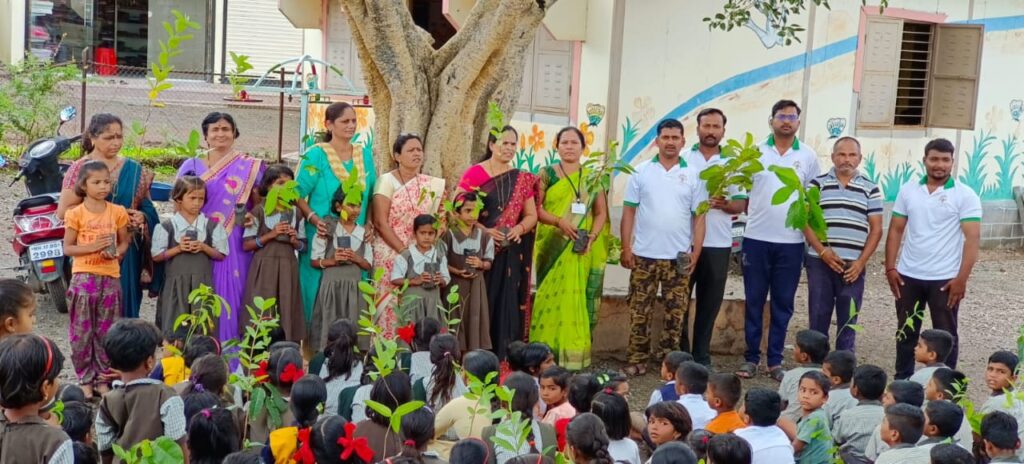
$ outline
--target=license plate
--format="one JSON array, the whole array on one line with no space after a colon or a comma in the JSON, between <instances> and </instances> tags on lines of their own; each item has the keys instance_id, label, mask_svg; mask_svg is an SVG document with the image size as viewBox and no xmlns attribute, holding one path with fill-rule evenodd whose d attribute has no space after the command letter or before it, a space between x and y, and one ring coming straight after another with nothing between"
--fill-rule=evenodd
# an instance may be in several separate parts
<instances>
[{"instance_id":1,"label":"license plate","mask_svg":"<svg viewBox=\"0 0 1024 464\"><path fill-rule=\"evenodd\" d=\"M46 259L64 257L63 244L61 241L52 241L44 243L32 245L29 246L29 255L31 261L40 261Z\"/></svg>"}]
</instances>

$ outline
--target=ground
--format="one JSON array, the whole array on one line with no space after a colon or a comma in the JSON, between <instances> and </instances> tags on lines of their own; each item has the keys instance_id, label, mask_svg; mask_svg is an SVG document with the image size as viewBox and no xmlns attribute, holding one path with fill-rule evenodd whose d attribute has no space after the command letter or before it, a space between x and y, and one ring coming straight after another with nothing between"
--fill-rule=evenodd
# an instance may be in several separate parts
<instances>
[{"instance_id":1,"label":"ground","mask_svg":"<svg viewBox=\"0 0 1024 464\"><path fill-rule=\"evenodd\" d=\"M1020 305L1021 285L1020 269L1024 269L1024 252L1003 250L983 250L968 286L968 295L960 309L961 361L959 368L975 381L969 389L974 402L982 401L987 394L983 381L987 357L995 350L1003 349L1016 351L1016 340L1024 315L1024 305ZM892 374L894 356L896 323L892 296L884 279L880 256L876 256L869 268L860 323L865 329L857 338L857 354L860 362L879 365ZM56 313L48 296L40 294L37 315L37 332L55 340L68 359L70 355L67 331L69 317ZM660 382L657 369L651 367L647 376L631 380L631 404L634 410L643 410L650 393ZM802 282L796 297L796 310L790 325L790 344L795 331L807 327L806 306L806 284ZM0 197L0 211L12 211L17 201L25 196L24 188L19 184L11 187L0 187L5 192ZM606 282L606 292L623 292L627 273L616 266L610 266ZM0 253L0 278L16 277L17 272L11 268L17 265L17 257L8 249ZM724 357L714 357L715 369L729 372L738 367L742 360L740 356ZM740 276L730 276L725 298L743 298L742 283ZM761 386L775 388L776 384L765 376L746 381L743 387ZM142 317L153 321L155 300L146 298L141 311ZM69 359L65 363L62 381L74 381L74 375ZM12 238L12 226L0 229L0 240L8 244ZM620 363L598 360L594 368L619 368ZM6 186L13 176L9 171L0 174L0 185ZM791 362L792 346L786 346L787 363Z\"/></svg>"}]
</instances>

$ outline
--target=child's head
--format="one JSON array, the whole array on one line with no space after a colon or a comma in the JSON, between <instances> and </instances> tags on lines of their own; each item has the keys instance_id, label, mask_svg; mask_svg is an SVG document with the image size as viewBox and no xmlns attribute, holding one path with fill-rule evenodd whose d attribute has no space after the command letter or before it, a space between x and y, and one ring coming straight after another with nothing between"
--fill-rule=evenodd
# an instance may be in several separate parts
<instances>
[{"instance_id":1,"label":"child's head","mask_svg":"<svg viewBox=\"0 0 1024 464\"><path fill-rule=\"evenodd\" d=\"M537 377L545 370L555 365L554 354L551 349L547 344L538 342L532 342L525 345L520 352L521 370L535 377Z\"/></svg>"},{"instance_id":2,"label":"child's head","mask_svg":"<svg viewBox=\"0 0 1024 464\"><path fill-rule=\"evenodd\" d=\"M685 362L694 360L691 354L683 351L671 351L665 356L661 365L661 376L663 380L668 381L675 380L675 376L680 366Z\"/></svg>"},{"instance_id":3,"label":"child's head","mask_svg":"<svg viewBox=\"0 0 1024 464\"><path fill-rule=\"evenodd\" d=\"M964 412L958 405L946 400L928 402L924 409L925 420L924 425L924 435L930 438L936 437L941 438L953 437L959 430L962 424L964 417Z\"/></svg>"},{"instance_id":4,"label":"child's head","mask_svg":"<svg viewBox=\"0 0 1024 464\"><path fill-rule=\"evenodd\" d=\"M707 453L708 457L708 464L751 464L752 458L752 450L750 445L747 441L732 433L726 433L711 437L708 441Z\"/></svg>"},{"instance_id":5,"label":"child's head","mask_svg":"<svg viewBox=\"0 0 1024 464\"><path fill-rule=\"evenodd\" d=\"M73 441L72 447L73 457L73 462L76 464L97 464L101 463L98 451L93 445L78 441Z\"/></svg>"},{"instance_id":6,"label":"child's head","mask_svg":"<svg viewBox=\"0 0 1024 464\"><path fill-rule=\"evenodd\" d=\"M833 386L845 385L851 382L857 362L855 354L847 350L838 350L829 353L825 358L823 363L822 370L829 379Z\"/></svg>"},{"instance_id":7,"label":"child's head","mask_svg":"<svg viewBox=\"0 0 1024 464\"><path fill-rule=\"evenodd\" d=\"M171 191L171 198L174 203L178 213L185 213L194 216L200 214L202 208L205 203L206 195L206 187L205 183L201 178L194 176L184 176L177 179Z\"/></svg>"},{"instance_id":8,"label":"child's head","mask_svg":"<svg viewBox=\"0 0 1024 464\"><path fill-rule=\"evenodd\" d=\"M12 334L31 333L34 327L36 319L36 299L31 288L21 280L15 279L0 279L0 338Z\"/></svg>"},{"instance_id":9,"label":"child's head","mask_svg":"<svg viewBox=\"0 0 1024 464\"><path fill-rule=\"evenodd\" d=\"M513 397L509 406L512 412L520 412L525 417L532 417L533 409L537 404L539 400L539 390L535 379L527 374L520 372L513 372L505 380L504 385L514 391Z\"/></svg>"},{"instance_id":10,"label":"child's head","mask_svg":"<svg viewBox=\"0 0 1024 464\"><path fill-rule=\"evenodd\" d=\"M110 328L103 341L103 347L109 359L111 367L124 373L132 373L144 376L150 372L154 366L156 349L160 347L163 338L156 326L149 322L139 319L126 318L118 321Z\"/></svg>"},{"instance_id":11,"label":"child's head","mask_svg":"<svg viewBox=\"0 0 1024 464\"><path fill-rule=\"evenodd\" d=\"M697 464L698 460L697 456L689 446L682 442L668 442L664 446L660 446L654 451L648 464Z\"/></svg>"},{"instance_id":12,"label":"child's head","mask_svg":"<svg viewBox=\"0 0 1024 464\"><path fill-rule=\"evenodd\" d=\"M557 366L553 366L542 372L539 379L540 399L549 406L555 406L560 405L566 401L568 394L568 390L572 374L564 368Z\"/></svg>"},{"instance_id":13,"label":"child's head","mask_svg":"<svg viewBox=\"0 0 1024 464\"><path fill-rule=\"evenodd\" d=\"M201 357L193 363L189 379L189 385L186 391L206 391L218 395L222 394L227 386L229 374L227 364L222 357L214 354L208 354Z\"/></svg>"},{"instance_id":14,"label":"child's head","mask_svg":"<svg viewBox=\"0 0 1024 464\"><path fill-rule=\"evenodd\" d=\"M61 423L61 427L66 434L70 437L72 441L78 441L91 443L91 431L93 424L93 417L94 413L91 406L85 403L76 401L64 403L63 418Z\"/></svg>"},{"instance_id":15,"label":"child's head","mask_svg":"<svg viewBox=\"0 0 1024 464\"><path fill-rule=\"evenodd\" d=\"M222 464L263 464L261 454L264 448L265 447L259 445L255 445L243 450L234 452L225 457Z\"/></svg>"},{"instance_id":16,"label":"child's head","mask_svg":"<svg viewBox=\"0 0 1024 464\"><path fill-rule=\"evenodd\" d=\"M221 348L220 344L216 338L206 335L194 334L189 340L186 345L183 353L183 357L186 365L190 367L201 357L210 354L220 357L221 353Z\"/></svg>"},{"instance_id":17,"label":"child's head","mask_svg":"<svg viewBox=\"0 0 1024 464\"><path fill-rule=\"evenodd\" d=\"M648 421L648 433L651 440L656 446L672 441L683 441L692 430L692 420L687 410L679 403L675 401L663 401L650 406L644 411Z\"/></svg>"},{"instance_id":18,"label":"child's head","mask_svg":"<svg viewBox=\"0 0 1024 464\"><path fill-rule=\"evenodd\" d=\"M821 371L811 371L803 374L800 379L798 387L798 400L803 411L811 412L821 408L827 401L832 382Z\"/></svg>"},{"instance_id":19,"label":"child's head","mask_svg":"<svg viewBox=\"0 0 1024 464\"><path fill-rule=\"evenodd\" d=\"M676 381L675 386L676 393L680 395L689 394L703 395L706 391L709 378L709 371L704 365L691 361L686 361L681 364L675 372L675 377Z\"/></svg>"},{"instance_id":20,"label":"child's head","mask_svg":"<svg viewBox=\"0 0 1024 464\"><path fill-rule=\"evenodd\" d=\"M349 375L359 360L356 351L358 340L356 325L347 319L337 319L331 323L328 329L327 338L323 351L325 357L328 374L327 380Z\"/></svg>"},{"instance_id":21,"label":"child's head","mask_svg":"<svg viewBox=\"0 0 1024 464\"><path fill-rule=\"evenodd\" d=\"M618 372L610 372L605 374L607 379L602 386L607 388L611 388L614 392L626 399L628 399L630 395L630 386L628 377Z\"/></svg>"},{"instance_id":22,"label":"child's head","mask_svg":"<svg viewBox=\"0 0 1024 464\"><path fill-rule=\"evenodd\" d=\"M826 335L814 330L806 329L796 333L796 342L794 350L794 357L798 363L805 364L821 364L829 352L829 341Z\"/></svg>"},{"instance_id":23,"label":"child's head","mask_svg":"<svg viewBox=\"0 0 1024 464\"><path fill-rule=\"evenodd\" d=\"M594 375L585 373L578 373L572 377L569 387L568 396L568 401L573 408L579 413L587 412L591 410L591 403L595 396L602 388L600 383Z\"/></svg>"},{"instance_id":24,"label":"child's head","mask_svg":"<svg viewBox=\"0 0 1024 464\"><path fill-rule=\"evenodd\" d=\"M523 371L522 360L522 353L526 346L526 343L520 340L516 340L509 343L507 347L507 357L508 367L510 371Z\"/></svg>"},{"instance_id":25,"label":"child's head","mask_svg":"<svg viewBox=\"0 0 1024 464\"><path fill-rule=\"evenodd\" d=\"M433 246L436 240L437 234L437 221L434 216L427 214L422 214L415 217L413 224L414 236L417 247L421 249L427 249Z\"/></svg>"},{"instance_id":26,"label":"child's head","mask_svg":"<svg viewBox=\"0 0 1024 464\"><path fill-rule=\"evenodd\" d=\"M899 443L916 444L919 440L923 432L925 417L920 408L905 404L899 403L885 408L885 415L881 427L881 439L891 447Z\"/></svg>"},{"instance_id":27,"label":"child's head","mask_svg":"<svg viewBox=\"0 0 1024 464\"><path fill-rule=\"evenodd\" d=\"M272 347L270 357L268 363L267 373L271 384L287 392L292 388L293 384L303 376L302 365L303 367L303 359L298 349L291 347L287 347L276 349Z\"/></svg>"},{"instance_id":28,"label":"child's head","mask_svg":"<svg viewBox=\"0 0 1024 464\"><path fill-rule=\"evenodd\" d=\"M942 400L952 400L959 390L963 388L966 384L966 378L965 374L955 370L947 368L940 368L935 370L932 377L925 388L925 399L929 401Z\"/></svg>"},{"instance_id":29,"label":"child's head","mask_svg":"<svg viewBox=\"0 0 1024 464\"><path fill-rule=\"evenodd\" d=\"M190 392L182 396L183 406L183 413L186 420L186 432L190 427L191 419L203 410L217 408L222 401L218 395L211 392Z\"/></svg>"},{"instance_id":30,"label":"child's head","mask_svg":"<svg viewBox=\"0 0 1024 464\"><path fill-rule=\"evenodd\" d=\"M373 384L370 394L370 400L374 401L383 405L393 411L401 405L412 400L412 387L409 376L404 372L400 370L395 370L388 375L379 377ZM389 427L389 418L382 416L374 411L367 409L367 416L368 418L379 425Z\"/></svg>"},{"instance_id":31,"label":"child's head","mask_svg":"<svg viewBox=\"0 0 1024 464\"><path fill-rule=\"evenodd\" d=\"M425 450L429 442L433 441L435 430L435 416L430 408L424 407L402 416L400 426L401 437L404 437L405 442L400 456L407 457L422 462L421 450Z\"/></svg>"},{"instance_id":32,"label":"child's head","mask_svg":"<svg viewBox=\"0 0 1024 464\"><path fill-rule=\"evenodd\" d=\"M895 380L887 386L882 398L882 404L886 407L899 403L909 404L916 407L922 407L924 400L924 387L917 383L909 380Z\"/></svg>"},{"instance_id":33,"label":"child's head","mask_svg":"<svg viewBox=\"0 0 1024 464\"><path fill-rule=\"evenodd\" d=\"M52 340L34 334L19 334L6 337L0 341L0 406L7 409L16 409L44 404L56 395L58 388L57 378L63 366L64 358L61 352Z\"/></svg>"},{"instance_id":34,"label":"child's head","mask_svg":"<svg viewBox=\"0 0 1024 464\"><path fill-rule=\"evenodd\" d=\"M952 349L954 341L952 336L949 332L939 329L928 329L921 332L914 350L915 361L928 365L936 363L944 363Z\"/></svg>"},{"instance_id":35,"label":"child's head","mask_svg":"<svg viewBox=\"0 0 1024 464\"><path fill-rule=\"evenodd\" d=\"M782 401L780 396L777 392L763 388L752 388L745 393L744 400L743 412L746 417L746 421L748 425L759 426L770 426L776 423L781 413L781 409Z\"/></svg>"},{"instance_id":36,"label":"child's head","mask_svg":"<svg viewBox=\"0 0 1024 464\"><path fill-rule=\"evenodd\" d=\"M212 409L202 409L190 419L187 437L191 463L213 464L223 462L226 456L240 449L240 434L233 415L230 410L222 408L214 408Z\"/></svg>"},{"instance_id":37,"label":"child's head","mask_svg":"<svg viewBox=\"0 0 1024 464\"><path fill-rule=\"evenodd\" d=\"M566 435L566 441L570 456L572 456L574 462L581 463L610 463L612 459L608 451L610 440L606 432L605 425L599 417L590 413L583 413L572 419L567 428Z\"/></svg>"},{"instance_id":38,"label":"child's head","mask_svg":"<svg viewBox=\"0 0 1024 464\"><path fill-rule=\"evenodd\" d=\"M414 351L428 351L430 342L433 337L441 332L442 326L441 322L432 317L425 317L415 322L414 329L415 334L412 347Z\"/></svg>"},{"instance_id":39,"label":"child's head","mask_svg":"<svg viewBox=\"0 0 1024 464\"><path fill-rule=\"evenodd\" d=\"M267 168L261 180L259 187L259 192L263 198L266 198L272 188L276 186L283 186L289 181L294 180L295 175L293 170L284 164L274 164Z\"/></svg>"},{"instance_id":40,"label":"child's head","mask_svg":"<svg viewBox=\"0 0 1024 464\"><path fill-rule=\"evenodd\" d=\"M707 458L708 443L711 437L715 434L703 429L695 429L687 436L687 443L696 456L698 460L706 460Z\"/></svg>"},{"instance_id":41,"label":"child's head","mask_svg":"<svg viewBox=\"0 0 1024 464\"><path fill-rule=\"evenodd\" d=\"M486 382L489 374L494 373L491 383L497 385L498 381L497 374L500 369L500 363L496 355L489 350L472 350L463 357L463 370L467 377L467 381L470 376L482 382Z\"/></svg>"},{"instance_id":42,"label":"child's head","mask_svg":"<svg viewBox=\"0 0 1024 464\"><path fill-rule=\"evenodd\" d=\"M471 227L477 223L478 219L478 197L476 193L472 192L463 192L457 196L455 202L457 218L461 223Z\"/></svg>"},{"instance_id":43,"label":"child's head","mask_svg":"<svg viewBox=\"0 0 1024 464\"><path fill-rule=\"evenodd\" d=\"M732 373L717 373L710 376L706 393L706 400L710 407L720 413L734 410L739 401L742 394L742 383L740 378Z\"/></svg>"},{"instance_id":44,"label":"child's head","mask_svg":"<svg viewBox=\"0 0 1024 464\"><path fill-rule=\"evenodd\" d=\"M605 428L608 435L611 440L620 440L630 436L630 424L631 420L630 415L629 406L626 400L621 396L613 392L609 393L601 392L594 396L590 406L590 411L604 422Z\"/></svg>"},{"instance_id":45,"label":"child's head","mask_svg":"<svg viewBox=\"0 0 1024 464\"><path fill-rule=\"evenodd\" d=\"M986 454L991 457L1013 456L1019 448L1021 444L1018 433L1019 425L1014 417L1002 411L994 411L985 415L981 422L980 430Z\"/></svg>"},{"instance_id":46,"label":"child's head","mask_svg":"<svg viewBox=\"0 0 1024 464\"><path fill-rule=\"evenodd\" d=\"M456 384L458 373L456 367L461 361L458 338L449 333L436 335L432 338L429 345L431 362L434 366L432 373L433 383L433 388L427 395L430 404L436 405L445 404L452 399L453 388Z\"/></svg>"},{"instance_id":47,"label":"child's head","mask_svg":"<svg viewBox=\"0 0 1024 464\"><path fill-rule=\"evenodd\" d=\"M485 464L490 459L489 447L484 441L479 438L473 437L458 440L452 448L449 458L449 462L463 464Z\"/></svg>"},{"instance_id":48,"label":"child's head","mask_svg":"<svg viewBox=\"0 0 1024 464\"><path fill-rule=\"evenodd\" d=\"M1017 379L1016 371L1019 360L1017 356L1013 353L1008 351L996 351L989 357L986 372L985 378L987 386L994 394L998 394L1012 388Z\"/></svg>"},{"instance_id":49,"label":"child's head","mask_svg":"<svg viewBox=\"0 0 1024 464\"><path fill-rule=\"evenodd\" d=\"M318 375L307 374L299 379L292 387L289 405L295 419L299 428L311 427L316 421L319 416L321 407L326 401L327 393L324 381Z\"/></svg>"},{"instance_id":50,"label":"child's head","mask_svg":"<svg viewBox=\"0 0 1024 464\"><path fill-rule=\"evenodd\" d=\"M112 188L112 184L109 169L103 161L86 161L81 167L77 177L74 189L74 193L81 198L91 198L97 200L105 200Z\"/></svg>"},{"instance_id":51,"label":"child's head","mask_svg":"<svg viewBox=\"0 0 1024 464\"><path fill-rule=\"evenodd\" d=\"M74 401L86 403L87 401L84 392L81 387L75 384L61 384L56 395L56 400L61 401L64 403L68 403Z\"/></svg>"},{"instance_id":52,"label":"child's head","mask_svg":"<svg viewBox=\"0 0 1024 464\"><path fill-rule=\"evenodd\" d=\"M354 430L355 424L350 425L341 416L333 415L331 416L321 416L313 427L310 434L310 445L317 463L336 463L357 464L361 462L354 452L348 461L341 461L340 457L344 449L338 440L346 437L346 426Z\"/></svg>"},{"instance_id":53,"label":"child's head","mask_svg":"<svg viewBox=\"0 0 1024 464\"><path fill-rule=\"evenodd\" d=\"M862 400L875 401L879 400L884 393L887 382L887 376L884 370L877 366L868 364L857 367L854 371L851 393L854 397Z\"/></svg>"},{"instance_id":54,"label":"child's head","mask_svg":"<svg viewBox=\"0 0 1024 464\"><path fill-rule=\"evenodd\" d=\"M930 455L930 464L975 464L975 460L973 454L958 444L942 443L931 448Z\"/></svg>"},{"instance_id":55,"label":"child's head","mask_svg":"<svg viewBox=\"0 0 1024 464\"><path fill-rule=\"evenodd\" d=\"M344 221L352 222L358 218L361 210L361 202L354 204L350 201L346 201L346 192L342 184L335 192L332 198L331 205L331 211Z\"/></svg>"}]
</instances>

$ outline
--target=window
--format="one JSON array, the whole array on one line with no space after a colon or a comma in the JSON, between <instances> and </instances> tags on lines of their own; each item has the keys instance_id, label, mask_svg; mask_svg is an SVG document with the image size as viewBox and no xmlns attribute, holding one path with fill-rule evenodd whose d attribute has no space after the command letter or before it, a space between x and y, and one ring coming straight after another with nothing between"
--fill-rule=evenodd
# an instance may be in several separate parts
<instances>
[{"instance_id":1,"label":"window","mask_svg":"<svg viewBox=\"0 0 1024 464\"><path fill-rule=\"evenodd\" d=\"M929 127L963 129L973 130L977 103L978 83L984 30L982 25L961 25L926 23L881 16L870 16L867 21L862 49L861 84L858 105L857 127L864 129L920 128Z\"/></svg>"},{"instance_id":2,"label":"window","mask_svg":"<svg viewBox=\"0 0 1024 464\"><path fill-rule=\"evenodd\" d=\"M567 123L570 111L573 64L573 41L556 40L544 27L539 27L535 39L526 53L522 87L517 111L530 114L530 120L543 119L552 123Z\"/></svg>"}]
</instances>

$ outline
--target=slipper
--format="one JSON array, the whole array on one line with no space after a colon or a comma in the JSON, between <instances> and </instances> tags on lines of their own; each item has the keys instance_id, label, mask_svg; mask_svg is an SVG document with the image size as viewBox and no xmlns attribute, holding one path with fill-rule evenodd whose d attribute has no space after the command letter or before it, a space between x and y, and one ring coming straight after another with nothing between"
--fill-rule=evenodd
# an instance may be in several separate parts
<instances>
[{"instance_id":1,"label":"slipper","mask_svg":"<svg viewBox=\"0 0 1024 464\"><path fill-rule=\"evenodd\" d=\"M783 379L785 374L785 370L780 366L776 366L769 369L768 376L777 382L781 383Z\"/></svg>"},{"instance_id":2,"label":"slipper","mask_svg":"<svg viewBox=\"0 0 1024 464\"><path fill-rule=\"evenodd\" d=\"M646 375L647 370L646 365L640 364L635 364L631 365L628 365L620 369L620 373L628 377L634 377Z\"/></svg>"},{"instance_id":3,"label":"slipper","mask_svg":"<svg viewBox=\"0 0 1024 464\"><path fill-rule=\"evenodd\" d=\"M750 379L757 375L758 370L758 366L756 364L749 362L745 362L734 374L743 379Z\"/></svg>"}]
</instances>

